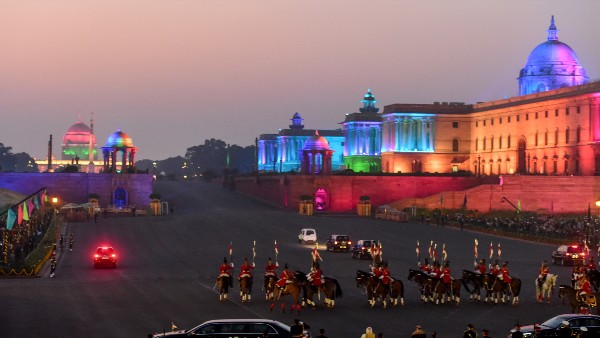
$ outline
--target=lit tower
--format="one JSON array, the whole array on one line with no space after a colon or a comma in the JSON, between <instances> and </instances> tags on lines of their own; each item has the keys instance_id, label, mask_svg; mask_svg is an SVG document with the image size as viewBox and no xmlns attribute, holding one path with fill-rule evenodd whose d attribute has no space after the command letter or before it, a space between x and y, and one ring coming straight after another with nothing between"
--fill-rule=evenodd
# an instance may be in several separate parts
<instances>
[{"instance_id":1,"label":"lit tower","mask_svg":"<svg viewBox=\"0 0 600 338\"><path fill-rule=\"evenodd\" d=\"M93 112L91 113L90 126L89 149L89 158L88 173L94 173L94 127Z\"/></svg>"}]
</instances>

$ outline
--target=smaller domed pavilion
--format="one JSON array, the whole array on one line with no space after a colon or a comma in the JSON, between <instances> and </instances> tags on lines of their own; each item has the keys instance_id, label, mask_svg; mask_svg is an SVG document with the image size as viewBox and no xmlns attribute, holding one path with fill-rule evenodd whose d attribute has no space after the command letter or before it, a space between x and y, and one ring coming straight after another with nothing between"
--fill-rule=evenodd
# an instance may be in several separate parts
<instances>
[{"instance_id":1,"label":"smaller domed pavilion","mask_svg":"<svg viewBox=\"0 0 600 338\"><path fill-rule=\"evenodd\" d=\"M329 143L325 137L319 135L318 129L313 136L312 136L306 141L302 150L301 170L303 174L317 174L326 175L331 173L332 169L332 155L334 151L330 149Z\"/></svg>"},{"instance_id":2,"label":"smaller domed pavilion","mask_svg":"<svg viewBox=\"0 0 600 338\"><path fill-rule=\"evenodd\" d=\"M135 159L135 154L137 149L133 144L131 137L119 129L108 137L106 144L102 149L104 160L104 172L109 172L113 173L118 172L126 173L134 167ZM117 153L122 151L122 164L120 169L117 169Z\"/></svg>"}]
</instances>

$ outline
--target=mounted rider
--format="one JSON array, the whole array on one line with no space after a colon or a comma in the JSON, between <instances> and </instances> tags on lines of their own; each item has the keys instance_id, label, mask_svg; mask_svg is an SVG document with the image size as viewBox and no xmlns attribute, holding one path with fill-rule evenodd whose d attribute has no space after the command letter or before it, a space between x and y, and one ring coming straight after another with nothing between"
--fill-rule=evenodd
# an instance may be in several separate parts
<instances>
[{"instance_id":1,"label":"mounted rider","mask_svg":"<svg viewBox=\"0 0 600 338\"><path fill-rule=\"evenodd\" d=\"M593 298L594 294L591 288L591 284L588 279L586 275L584 274L579 280L577 284L578 295L578 299L582 302L587 303L585 304L591 303L595 303L595 299ZM589 294L592 299L587 299Z\"/></svg>"},{"instance_id":2,"label":"mounted rider","mask_svg":"<svg viewBox=\"0 0 600 338\"><path fill-rule=\"evenodd\" d=\"M220 266L220 272L218 278L224 277L228 277L229 281L230 287L233 287L232 273L233 267L233 263L228 264L227 259L225 256L223 262Z\"/></svg>"},{"instance_id":3,"label":"mounted rider","mask_svg":"<svg viewBox=\"0 0 600 338\"><path fill-rule=\"evenodd\" d=\"M429 276L431 272L432 268L429 262L428 258L425 258L423 264L421 264L420 263L419 268L421 271Z\"/></svg>"},{"instance_id":4,"label":"mounted rider","mask_svg":"<svg viewBox=\"0 0 600 338\"><path fill-rule=\"evenodd\" d=\"M375 244L373 241L371 248L370 247L370 252L374 262L382 262L382 251L381 244Z\"/></svg>"},{"instance_id":5,"label":"mounted rider","mask_svg":"<svg viewBox=\"0 0 600 338\"><path fill-rule=\"evenodd\" d=\"M452 280L450 266L450 262L448 261L447 260L441 272L440 279L444 284L446 284L447 289L450 289L450 287Z\"/></svg>"},{"instance_id":6,"label":"mounted rider","mask_svg":"<svg viewBox=\"0 0 600 338\"><path fill-rule=\"evenodd\" d=\"M550 272L549 267L548 269L547 262L545 261L543 261L541 266L539 270L539 274L537 280L538 285L541 289L543 283L545 282L547 277Z\"/></svg>"},{"instance_id":7,"label":"mounted rider","mask_svg":"<svg viewBox=\"0 0 600 338\"><path fill-rule=\"evenodd\" d=\"M280 278L276 283L277 287L281 288L280 289L284 288L287 284L289 284L293 283L293 276L294 278L293 272L290 271L287 263L285 263L284 268L280 276Z\"/></svg>"},{"instance_id":8,"label":"mounted rider","mask_svg":"<svg viewBox=\"0 0 600 338\"><path fill-rule=\"evenodd\" d=\"M487 270L484 257L483 259L482 257L479 262L475 264L474 271L476 274L481 276L485 275Z\"/></svg>"},{"instance_id":9,"label":"mounted rider","mask_svg":"<svg viewBox=\"0 0 600 338\"><path fill-rule=\"evenodd\" d=\"M276 279L277 279L277 272L278 264L273 264L271 257L269 257L268 260L267 264L265 268L265 275L264 277L265 285L268 279L268 278L272 277Z\"/></svg>"},{"instance_id":10,"label":"mounted rider","mask_svg":"<svg viewBox=\"0 0 600 338\"><path fill-rule=\"evenodd\" d=\"M324 283L324 279L322 271L320 267L319 263L317 263L313 265L309 274L307 274L307 280L310 282L311 286L315 287L318 290Z\"/></svg>"},{"instance_id":11,"label":"mounted rider","mask_svg":"<svg viewBox=\"0 0 600 338\"><path fill-rule=\"evenodd\" d=\"M381 277L382 269L381 262L375 262L373 266L371 266L371 272L375 278L379 279L380 275Z\"/></svg>"},{"instance_id":12,"label":"mounted rider","mask_svg":"<svg viewBox=\"0 0 600 338\"><path fill-rule=\"evenodd\" d=\"M390 285L392 281L392 278L390 277L390 273L387 262L385 262L383 268L381 268L381 274L379 277L384 286L386 294L387 293L389 293L390 289Z\"/></svg>"},{"instance_id":13,"label":"mounted rider","mask_svg":"<svg viewBox=\"0 0 600 338\"><path fill-rule=\"evenodd\" d=\"M255 263L252 263L252 265L249 263L247 257L246 259L245 257L244 262L240 268L240 274L238 277L238 282L239 280L240 282L243 277L248 277L250 278L249 283L249 287L252 288L253 276L252 271L255 267Z\"/></svg>"},{"instance_id":14,"label":"mounted rider","mask_svg":"<svg viewBox=\"0 0 600 338\"><path fill-rule=\"evenodd\" d=\"M578 282L581 278L581 277L585 275L585 272L583 268L579 265L575 265L573 268L573 272L571 278L571 285L573 288L577 288Z\"/></svg>"},{"instance_id":15,"label":"mounted rider","mask_svg":"<svg viewBox=\"0 0 600 338\"><path fill-rule=\"evenodd\" d=\"M318 251L318 243L315 243L315 245L311 252L312 260L312 266L314 267L319 261L323 261Z\"/></svg>"},{"instance_id":16,"label":"mounted rider","mask_svg":"<svg viewBox=\"0 0 600 338\"><path fill-rule=\"evenodd\" d=\"M508 262L504 262L501 269L500 270L500 274L498 277L500 280L508 284L512 283L511 282L511 278L509 272L508 266Z\"/></svg>"},{"instance_id":17,"label":"mounted rider","mask_svg":"<svg viewBox=\"0 0 600 338\"><path fill-rule=\"evenodd\" d=\"M440 279L442 271L441 269L441 265L439 261L434 261L432 270L431 271L429 275L431 277Z\"/></svg>"},{"instance_id":18,"label":"mounted rider","mask_svg":"<svg viewBox=\"0 0 600 338\"><path fill-rule=\"evenodd\" d=\"M492 265L491 262L489 267L490 269L490 274L494 276L494 277L498 277L501 271L501 269L499 265L497 258Z\"/></svg>"}]
</instances>

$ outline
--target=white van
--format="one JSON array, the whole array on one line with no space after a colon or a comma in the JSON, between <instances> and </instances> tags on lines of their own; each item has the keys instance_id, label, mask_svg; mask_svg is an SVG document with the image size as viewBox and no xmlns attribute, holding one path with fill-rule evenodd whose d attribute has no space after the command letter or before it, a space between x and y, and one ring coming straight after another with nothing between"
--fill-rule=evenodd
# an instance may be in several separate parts
<instances>
[{"instance_id":1,"label":"white van","mask_svg":"<svg viewBox=\"0 0 600 338\"><path fill-rule=\"evenodd\" d=\"M316 243L317 239L317 235L315 229L309 228L305 228L301 230L299 236L298 234L298 239L299 243L303 244L308 243Z\"/></svg>"}]
</instances>

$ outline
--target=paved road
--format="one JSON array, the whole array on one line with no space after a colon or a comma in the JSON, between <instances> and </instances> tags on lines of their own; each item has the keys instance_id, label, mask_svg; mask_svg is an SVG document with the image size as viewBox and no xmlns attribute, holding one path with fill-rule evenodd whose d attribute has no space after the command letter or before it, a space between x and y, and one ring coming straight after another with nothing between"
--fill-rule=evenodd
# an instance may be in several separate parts
<instances>
[{"instance_id":1,"label":"paved road","mask_svg":"<svg viewBox=\"0 0 600 338\"><path fill-rule=\"evenodd\" d=\"M292 269L308 270L310 263L310 247L297 244L296 236L301 227L316 227L321 243L332 233L347 233L352 239L377 238L383 241L384 259L388 261L393 275L402 280L406 288L405 305L397 308L368 308L365 295L355 286L354 277L357 269L368 269L368 261L353 260L349 254L322 252L324 273L339 280L344 294L334 309L303 310L299 317L311 325L314 333L324 327L330 337L360 337L366 326L372 326L376 332L384 332L386 337L408 337L417 323L430 332L437 329L440 337L459 337L467 323L473 323L479 331L484 327L490 329L493 336L503 337L517 320L522 323L534 323L569 310L555 294L551 304L538 304L534 298L533 282L541 261L549 258L553 246L506 239L449 228L419 224L404 224L351 217L309 217L271 207L236 193L203 182L158 182L155 190L166 200L173 202L175 214L161 217L127 217L101 218L97 222L67 224L64 230L75 233L74 251L60 254L56 278L18 279L0 279L0 337L140 337L169 328L172 320L181 328L188 328L209 319L263 317L291 323L297 314L270 312L259 287L255 287L253 303L241 304L235 287L229 302L220 302L213 287L220 262L228 253L229 242L233 242L233 257L237 273L244 257L252 258L252 242L256 241L257 275L262 276L262 270L268 256L274 256L273 242L279 242L279 264L287 262ZM502 244L502 258L510 261L511 274L525 281L520 304L516 306L469 303L463 291L461 306L420 304L415 285L406 280L408 269L416 265L415 245L418 239L424 254L430 241L437 243L440 256L442 243L446 245L454 276L459 278L461 269L473 267L473 241L478 238L480 256L488 256L490 242ZM110 244L120 252L118 269L93 269L91 262L93 250L101 244ZM552 273L559 273L559 283L568 283L570 268L551 266Z\"/></svg>"}]
</instances>

